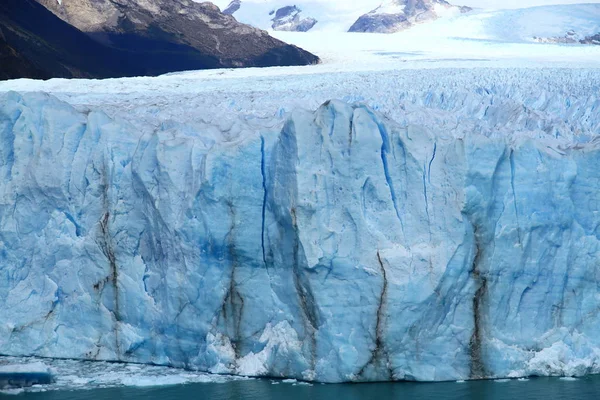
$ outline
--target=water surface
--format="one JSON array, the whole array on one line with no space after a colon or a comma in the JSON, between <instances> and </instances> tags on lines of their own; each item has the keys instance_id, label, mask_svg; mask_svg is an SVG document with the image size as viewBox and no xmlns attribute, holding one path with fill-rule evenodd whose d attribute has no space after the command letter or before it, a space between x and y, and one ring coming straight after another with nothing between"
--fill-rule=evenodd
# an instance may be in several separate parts
<instances>
[{"instance_id":1,"label":"water surface","mask_svg":"<svg viewBox=\"0 0 600 400\"><path fill-rule=\"evenodd\" d=\"M0 398L43 400L63 400L82 399L97 400L138 399L183 400L187 399L208 400L305 400L367 400L396 399L501 400L509 399L530 400L577 400L600 399L600 376L595 376L572 380L554 378L534 378L527 380L482 381L455 383L385 383L333 385L307 384L266 380L237 380L218 383L196 383L184 385L143 388L127 387L104 388L89 390L57 390L35 393L25 393L15 396L4 396L0 394Z\"/></svg>"}]
</instances>

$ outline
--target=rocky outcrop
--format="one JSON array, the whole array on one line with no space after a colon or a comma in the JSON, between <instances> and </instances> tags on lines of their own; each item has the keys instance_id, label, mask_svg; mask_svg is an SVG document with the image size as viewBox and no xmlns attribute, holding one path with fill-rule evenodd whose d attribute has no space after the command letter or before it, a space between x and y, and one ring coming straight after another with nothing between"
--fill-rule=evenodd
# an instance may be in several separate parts
<instances>
[{"instance_id":1,"label":"rocky outcrop","mask_svg":"<svg viewBox=\"0 0 600 400\"><path fill-rule=\"evenodd\" d=\"M233 0L223 11L224 14L228 15L232 15L241 8L241 0Z\"/></svg>"},{"instance_id":2,"label":"rocky outcrop","mask_svg":"<svg viewBox=\"0 0 600 400\"><path fill-rule=\"evenodd\" d=\"M579 34L573 30L569 30L564 36L550 37L542 37L534 36L533 39L535 42L542 43L569 44L581 44L600 45L600 33L593 35L583 37Z\"/></svg>"},{"instance_id":3,"label":"rocky outcrop","mask_svg":"<svg viewBox=\"0 0 600 400\"><path fill-rule=\"evenodd\" d=\"M302 10L295 6L290 6L282 7L270 14L273 15L272 22L273 20L272 29L280 31L287 31L306 32L313 28L318 22L315 18L308 17L303 19L301 15Z\"/></svg>"},{"instance_id":4,"label":"rocky outcrop","mask_svg":"<svg viewBox=\"0 0 600 400\"><path fill-rule=\"evenodd\" d=\"M418 23L435 20L443 14L452 13L456 14L469 12L472 8L454 6L443 0L390 0L368 13L360 17L348 30L352 32L393 33L407 29Z\"/></svg>"},{"instance_id":5,"label":"rocky outcrop","mask_svg":"<svg viewBox=\"0 0 600 400\"><path fill-rule=\"evenodd\" d=\"M600 33L598 33L598 34L587 37L580 42L583 44L587 44L600 45Z\"/></svg>"}]
</instances>

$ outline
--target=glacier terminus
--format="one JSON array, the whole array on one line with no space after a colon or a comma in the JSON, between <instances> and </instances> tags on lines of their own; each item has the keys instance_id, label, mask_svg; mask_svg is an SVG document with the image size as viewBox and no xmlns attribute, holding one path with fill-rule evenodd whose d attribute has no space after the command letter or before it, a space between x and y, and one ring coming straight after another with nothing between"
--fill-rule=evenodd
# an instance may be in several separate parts
<instances>
[{"instance_id":1,"label":"glacier terminus","mask_svg":"<svg viewBox=\"0 0 600 400\"><path fill-rule=\"evenodd\" d=\"M357 72L272 77L249 76L232 88L226 76L199 80L191 73L129 80L138 89L124 88L121 81L17 81L0 89L0 354L155 364L223 374L278 377L321 382L358 382L400 380L434 381L600 373L600 96L600 76L592 70L504 68L491 73L486 69L451 69Z\"/></svg>"}]
</instances>

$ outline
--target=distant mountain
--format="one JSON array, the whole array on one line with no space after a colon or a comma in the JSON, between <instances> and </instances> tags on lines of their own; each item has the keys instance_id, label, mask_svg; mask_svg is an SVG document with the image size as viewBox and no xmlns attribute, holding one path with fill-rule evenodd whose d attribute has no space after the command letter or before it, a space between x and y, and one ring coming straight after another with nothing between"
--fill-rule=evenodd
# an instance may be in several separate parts
<instances>
[{"instance_id":1,"label":"distant mountain","mask_svg":"<svg viewBox=\"0 0 600 400\"><path fill-rule=\"evenodd\" d=\"M301 9L294 5L295 6L285 6L269 13L273 16L272 22L273 21L272 27L274 30L285 31L291 31L306 32L313 28L318 21L314 18L309 17L307 18L303 18Z\"/></svg>"},{"instance_id":2,"label":"distant mountain","mask_svg":"<svg viewBox=\"0 0 600 400\"><path fill-rule=\"evenodd\" d=\"M210 3L197 3L190 0L90 0L37 0L60 18L81 30L100 42L112 47L128 51L162 52L166 59L178 59L182 68L174 69L196 69L208 66L213 63L215 67L257 67L279 65L303 65L319 62L317 57L297 47L286 44L270 36L264 31L238 22L233 18L220 12L219 8Z\"/></svg>"},{"instance_id":3,"label":"distant mountain","mask_svg":"<svg viewBox=\"0 0 600 400\"><path fill-rule=\"evenodd\" d=\"M352 32L392 33L404 30L409 28L416 24L434 20L440 17L450 15L456 15L471 11L471 8L454 6L443 0L387 0L378 7L368 13L361 16L348 30Z\"/></svg>"},{"instance_id":4,"label":"distant mountain","mask_svg":"<svg viewBox=\"0 0 600 400\"><path fill-rule=\"evenodd\" d=\"M285 5L280 2L268 3L249 3L242 0L233 0L224 9L223 14L232 15L237 18L241 17L240 21L265 29L272 29L276 31L287 31L306 32L312 29L318 23L317 19L304 13L302 7L295 4ZM249 10L249 14L264 14L255 19L251 17L249 22L242 14L246 13L246 18ZM257 21L263 19L268 15L268 26Z\"/></svg>"},{"instance_id":5,"label":"distant mountain","mask_svg":"<svg viewBox=\"0 0 600 400\"><path fill-rule=\"evenodd\" d=\"M390 33L407 29L418 23L435 20L440 17L457 15L471 11L471 8L454 6L443 0L383 0L368 0L341 2L331 2L323 0L266 0L262 1L250 0L235 0L228 2L224 0L214 0L224 8L224 13L234 16L237 20L266 30L303 32L310 31L367 32Z\"/></svg>"}]
</instances>

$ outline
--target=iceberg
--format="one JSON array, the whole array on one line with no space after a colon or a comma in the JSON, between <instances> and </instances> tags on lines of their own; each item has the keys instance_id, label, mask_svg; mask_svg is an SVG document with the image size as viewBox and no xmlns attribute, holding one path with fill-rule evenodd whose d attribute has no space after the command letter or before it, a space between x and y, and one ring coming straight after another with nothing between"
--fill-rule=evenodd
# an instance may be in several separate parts
<instances>
[{"instance_id":1,"label":"iceberg","mask_svg":"<svg viewBox=\"0 0 600 400\"><path fill-rule=\"evenodd\" d=\"M322 382L402 380L433 381L549 375L578 376L600 372L599 257L600 245L599 141L594 133L600 119L597 99L572 100L560 96L490 93L482 89L451 95L442 92L402 93L394 119L360 102L330 100L314 111L295 109L280 128L240 126L224 131L212 125L163 124L152 130L141 130L130 122L110 116L99 109L79 109L48 94L9 92L0 96L0 354L156 364L224 374L277 377Z\"/></svg>"},{"instance_id":2,"label":"iceberg","mask_svg":"<svg viewBox=\"0 0 600 400\"><path fill-rule=\"evenodd\" d=\"M33 363L17 364L7 363L9 364L0 363L0 390L18 390L24 387L29 387L35 385L49 384L54 382L53 372L44 363L38 362Z\"/></svg>"}]
</instances>

